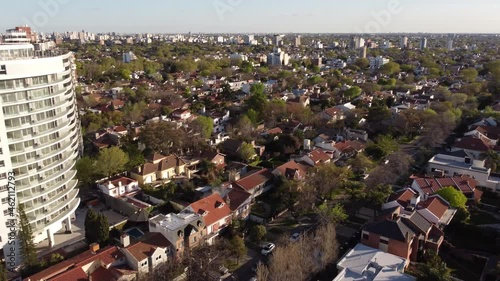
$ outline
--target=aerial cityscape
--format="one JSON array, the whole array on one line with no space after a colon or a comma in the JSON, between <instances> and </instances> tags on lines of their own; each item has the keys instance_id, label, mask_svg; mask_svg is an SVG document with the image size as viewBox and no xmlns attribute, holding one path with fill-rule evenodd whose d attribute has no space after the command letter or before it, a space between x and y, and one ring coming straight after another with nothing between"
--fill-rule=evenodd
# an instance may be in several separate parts
<instances>
[{"instance_id":1,"label":"aerial cityscape","mask_svg":"<svg viewBox=\"0 0 500 281\"><path fill-rule=\"evenodd\" d=\"M240 0L137 2L47 0L3 3L0 40L0 281L356 281L500 281L500 23L500 5L492 0L462 1L352 1L246 1Z\"/></svg>"}]
</instances>

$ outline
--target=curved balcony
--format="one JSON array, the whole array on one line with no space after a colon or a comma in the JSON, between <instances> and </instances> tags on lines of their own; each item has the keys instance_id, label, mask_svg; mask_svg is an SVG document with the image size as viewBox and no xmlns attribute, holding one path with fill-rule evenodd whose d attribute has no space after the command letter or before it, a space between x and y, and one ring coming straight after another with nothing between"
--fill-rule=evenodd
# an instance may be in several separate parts
<instances>
[{"instance_id":1,"label":"curved balcony","mask_svg":"<svg viewBox=\"0 0 500 281\"><path fill-rule=\"evenodd\" d=\"M75 212L80 203L80 198L76 197L73 201L69 202L67 202L67 209L64 211L56 215L55 212L47 214L43 220L43 226L33 228L33 233L37 233L41 232L45 230L47 226L58 223L62 222L62 221ZM37 226L40 222L38 221L36 222Z\"/></svg>"}]
</instances>

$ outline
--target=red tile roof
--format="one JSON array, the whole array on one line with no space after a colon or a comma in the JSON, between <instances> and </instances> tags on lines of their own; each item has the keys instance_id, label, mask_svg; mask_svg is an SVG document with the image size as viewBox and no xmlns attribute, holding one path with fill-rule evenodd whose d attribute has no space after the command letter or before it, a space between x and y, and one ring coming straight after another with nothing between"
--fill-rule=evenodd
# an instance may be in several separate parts
<instances>
[{"instance_id":1,"label":"red tile roof","mask_svg":"<svg viewBox=\"0 0 500 281\"><path fill-rule=\"evenodd\" d=\"M331 157L320 149L315 149L308 154L309 158L316 164L326 163L330 161L331 159Z\"/></svg>"},{"instance_id":2,"label":"red tile roof","mask_svg":"<svg viewBox=\"0 0 500 281\"><path fill-rule=\"evenodd\" d=\"M439 190L445 187L451 186L456 188L460 190L465 194L470 194L474 193L477 185L477 181L467 176L460 176L462 177L457 177L449 178L451 177L443 178L415 178L414 181L420 188L425 194L434 194Z\"/></svg>"},{"instance_id":3,"label":"red tile roof","mask_svg":"<svg viewBox=\"0 0 500 281\"><path fill-rule=\"evenodd\" d=\"M426 200L419 203L418 206L419 209L427 209L432 213L439 219L443 218L442 217L446 212L449 208L449 206L446 201L445 201L438 196L433 196L435 197L431 197Z\"/></svg>"},{"instance_id":4,"label":"red tile roof","mask_svg":"<svg viewBox=\"0 0 500 281\"><path fill-rule=\"evenodd\" d=\"M273 179L273 174L267 169L263 169L258 171L244 177L237 181L236 182L235 184L240 187L245 191L249 191L253 189L259 185L266 183L268 181Z\"/></svg>"},{"instance_id":5,"label":"red tile roof","mask_svg":"<svg viewBox=\"0 0 500 281\"><path fill-rule=\"evenodd\" d=\"M225 202L217 192L211 195L195 202L189 205L188 209L192 212L202 214L206 212L206 215L203 216L204 221L206 226L209 226L220 220L221 220L231 215L231 211Z\"/></svg>"},{"instance_id":6,"label":"red tile roof","mask_svg":"<svg viewBox=\"0 0 500 281\"><path fill-rule=\"evenodd\" d=\"M409 203L413 197L417 196L417 193L410 188L408 188L394 193L389 197L388 202L397 201L401 206L406 207Z\"/></svg>"},{"instance_id":7,"label":"red tile roof","mask_svg":"<svg viewBox=\"0 0 500 281\"><path fill-rule=\"evenodd\" d=\"M40 272L24 279L24 281L31 280L31 281L40 280L74 281L87 280L87 275L80 268L86 265L97 260L100 260L102 265L106 266L111 264L124 256L117 246L109 246L95 253L89 250L81 254L67 260L63 261ZM81 275L82 271L85 274L83 278ZM64 277L59 278L59 276L65 276ZM50 279L57 277L58 279Z\"/></svg>"}]
</instances>

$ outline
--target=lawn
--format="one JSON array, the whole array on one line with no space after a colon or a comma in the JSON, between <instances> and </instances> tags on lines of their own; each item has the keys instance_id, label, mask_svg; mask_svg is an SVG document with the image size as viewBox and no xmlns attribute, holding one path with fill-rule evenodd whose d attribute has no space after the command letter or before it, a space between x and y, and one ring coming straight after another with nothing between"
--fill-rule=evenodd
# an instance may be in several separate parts
<instances>
[{"instance_id":1,"label":"lawn","mask_svg":"<svg viewBox=\"0 0 500 281\"><path fill-rule=\"evenodd\" d=\"M492 215L488 213L479 211L480 210L472 210L470 213L470 220L471 224L477 225L488 224L495 224L500 223L500 221L498 220Z\"/></svg>"}]
</instances>

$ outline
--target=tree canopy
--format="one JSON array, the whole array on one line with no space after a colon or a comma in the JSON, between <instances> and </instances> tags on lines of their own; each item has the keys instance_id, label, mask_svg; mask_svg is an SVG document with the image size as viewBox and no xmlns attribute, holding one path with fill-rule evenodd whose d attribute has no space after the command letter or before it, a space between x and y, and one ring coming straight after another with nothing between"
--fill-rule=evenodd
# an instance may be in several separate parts
<instances>
[{"instance_id":1,"label":"tree canopy","mask_svg":"<svg viewBox=\"0 0 500 281\"><path fill-rule=\"evenodd\" d=\"M446 187L439 190L436 193L445 199L452 207L459 208L466 208L467 198L461 191L454 188L450 186L451 187Z\"/></svg>"}]
</instances>

